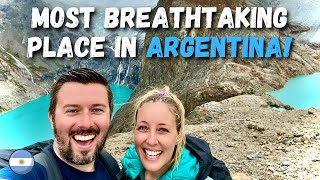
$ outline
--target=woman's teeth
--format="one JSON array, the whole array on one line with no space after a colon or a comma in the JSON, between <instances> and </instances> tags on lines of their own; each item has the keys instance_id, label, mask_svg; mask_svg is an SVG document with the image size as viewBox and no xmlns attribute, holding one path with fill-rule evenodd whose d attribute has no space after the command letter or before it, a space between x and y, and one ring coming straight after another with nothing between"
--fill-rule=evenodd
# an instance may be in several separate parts
<instances>
[{"instance_id":1,"label":"woman's teeth","mask_svg":"<svg viewBox=\"0 0 320 180\"><path fill-rule=\"evenodd\" d=\"M162 151L153 151L145 150L146 154L149 158L153 159L157 158L161 155Z\"/></svg>"}]
</instances>

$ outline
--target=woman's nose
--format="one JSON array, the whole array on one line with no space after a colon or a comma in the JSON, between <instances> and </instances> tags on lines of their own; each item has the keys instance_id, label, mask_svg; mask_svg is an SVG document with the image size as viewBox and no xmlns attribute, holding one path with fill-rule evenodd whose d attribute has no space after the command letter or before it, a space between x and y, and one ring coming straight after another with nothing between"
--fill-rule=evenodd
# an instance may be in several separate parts
<instances>
[{"instance_id":1,"label":"woman's nose","mask_svg":"<svg viewBox=\"0 0 320 180\"><path fill-rule=\"evenodd\" d=\"M157 135L155 133L151 132L151 134L150 132L146 142L150 145L154 145L158 144L158 142Z\"/></svg>"}]
</instances>

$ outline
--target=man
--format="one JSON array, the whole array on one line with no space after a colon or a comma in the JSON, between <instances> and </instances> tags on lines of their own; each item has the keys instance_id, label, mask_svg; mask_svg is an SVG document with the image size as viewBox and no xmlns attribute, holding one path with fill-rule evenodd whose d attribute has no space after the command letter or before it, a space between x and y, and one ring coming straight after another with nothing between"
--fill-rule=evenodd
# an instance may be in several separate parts
<instances>
[{"instance_id":1,"label":"man","mask_svg":"<svg viewBox=\"0 0 320 180\"><path fill-rule=\"evenodd\" d=\"M57 175L54 179L60 178L65 179L114 179L115 173L104 165L98 157L104 146L108 131L111 116L113 109L113 95L106 79L95 71L84 68L72 70L59 78L53 85L51 93L51 97L49 111L48 115L51 122L51 126L54 132L54 137L53 145L49 147L48 151L53 155L55 161L61 172L61 177ZM7 167L0 171L0 178L17 179L50 179L48 174L51 170L36 162L31 172L24 175L17 175Z\"/></svg>"}]
</instances>

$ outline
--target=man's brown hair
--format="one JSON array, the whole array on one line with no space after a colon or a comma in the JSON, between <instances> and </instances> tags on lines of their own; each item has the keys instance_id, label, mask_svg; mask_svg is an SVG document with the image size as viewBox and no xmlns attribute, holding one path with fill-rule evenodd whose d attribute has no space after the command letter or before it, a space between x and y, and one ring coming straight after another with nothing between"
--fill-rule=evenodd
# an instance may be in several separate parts
<instances>
[{"instance_id":1,"label":"man's brown hair","mask_svg":"<svg viewBox=\"0 0 320 180\"><path fill-rule=\"evenodd\" d=\"M51 90L51 94L49 110L49 115L50 113L53 117L55 117L55 113L57 101L57 97L58 93L62 86L64 84L68 82L75 82L83 84L96 83L101 84L105 86L107 91L110 111L110 118L111 118L113 110L113 95L110 87L107 80L100 74L93 70L86 68L81 68L77 69L74 69L61 76L53 85Z\"/></svg>"}]
</instances>

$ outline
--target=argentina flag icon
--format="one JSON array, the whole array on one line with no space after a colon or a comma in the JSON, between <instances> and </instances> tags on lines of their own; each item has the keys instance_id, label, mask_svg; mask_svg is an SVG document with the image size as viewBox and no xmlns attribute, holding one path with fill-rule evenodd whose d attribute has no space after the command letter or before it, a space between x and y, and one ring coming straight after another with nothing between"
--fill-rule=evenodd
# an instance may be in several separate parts
<instances>
[{"instance_id":1,"label":"argentina flag icon","mask_svg":"<svg viewBox=\"0 0 320 180\"><path fill-rule=\"evenodd\" d=\"M18 150L11 154L9 161L9 165L12 171L18 174L22 175L27 173L31 171L34 165L34 159L32 155L28 151L24 150Z\"/></svg>"}]
</instances>

